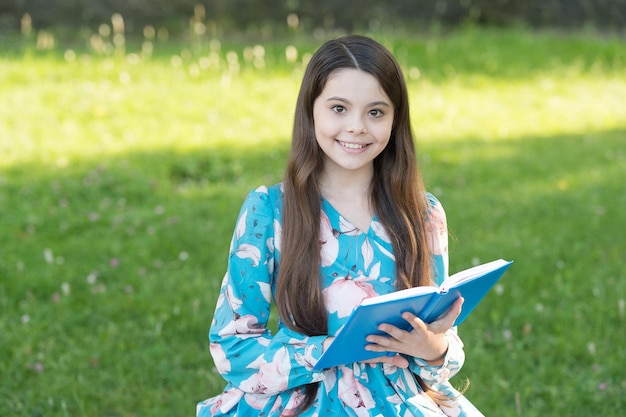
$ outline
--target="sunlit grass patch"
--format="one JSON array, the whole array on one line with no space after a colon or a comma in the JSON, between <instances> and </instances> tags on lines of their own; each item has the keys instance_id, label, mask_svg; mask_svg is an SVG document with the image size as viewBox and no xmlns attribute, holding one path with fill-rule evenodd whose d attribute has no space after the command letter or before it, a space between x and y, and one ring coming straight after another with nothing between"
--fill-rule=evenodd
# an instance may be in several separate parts
<instances>
[{"instance_id":1,"label":"sunlit grass patch","mask_svg":"<svg viewBox=\"0 0 626 417\"><path fill-rule=\"evenodd\" d=\"M616 76L604 78L586 74L578 76L561 76L557 74L547 74L534 78L510 81L484 78L479 81L460 79L447 83L433 84L429 82L412 84L411 89L415 128L418 138L428 141L446 138L463 140L469 137L484 140L510 140L529 135L547 135L622 128L626 117L626 112L622 104L626 91L626 83Z\"/></svg>"}]
</instances>

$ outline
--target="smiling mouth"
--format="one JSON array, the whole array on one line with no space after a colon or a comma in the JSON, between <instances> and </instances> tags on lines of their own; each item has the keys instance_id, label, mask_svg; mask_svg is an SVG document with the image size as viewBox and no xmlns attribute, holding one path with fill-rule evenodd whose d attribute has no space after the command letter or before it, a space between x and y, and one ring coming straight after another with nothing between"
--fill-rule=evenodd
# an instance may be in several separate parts
<instances>
[{"instance_id":1,"label":"smiling mouth","mask_svg":"<svg viewBox=\"0 0 626 417\"><path fill-rule=\"evenodd\" d=\"M338 143L342 146L351 149L362 149L368 146L368 144L360 144L344 142L338 140Z\"/></svg>"}]
</instances>

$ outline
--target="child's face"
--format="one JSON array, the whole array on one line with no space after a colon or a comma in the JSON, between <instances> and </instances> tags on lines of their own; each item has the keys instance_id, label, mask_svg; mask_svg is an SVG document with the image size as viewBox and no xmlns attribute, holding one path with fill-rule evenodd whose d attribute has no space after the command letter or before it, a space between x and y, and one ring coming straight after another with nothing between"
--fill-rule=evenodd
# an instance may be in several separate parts
<instances>
[{"instance_id":1,"label":"child's face","mask_svg":"<svg viewBox=\"0 0 626 417\"><path fill-rule=\"evenodd\" d=\"M389 142L394 119L394 108L390 100L375 77L368 73L355 69L340 69L331 73L322 92L314 102L313 115L316 139L325 156L325 170L339 171L345 173L366 169L371 170L374 158L381 153Z\"/></svg>"}]
</instances>

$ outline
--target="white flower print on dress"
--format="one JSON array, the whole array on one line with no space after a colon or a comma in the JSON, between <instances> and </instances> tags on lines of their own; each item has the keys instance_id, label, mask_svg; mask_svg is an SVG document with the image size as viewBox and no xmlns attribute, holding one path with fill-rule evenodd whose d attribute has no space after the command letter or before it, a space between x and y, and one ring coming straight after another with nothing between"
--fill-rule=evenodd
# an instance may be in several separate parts
<instances>
[{"instance_id":1,"label":"white flower print on dress","mask_svg":"<svg viewBox=\"0 0 626 417\"><path fill-rule=\"evenodd\" d=\"M360 383L359 378L356 378L352 371L346 367L342 367L343 372L342 376L338 382L338 396L344 404L348 406L359 416L370 416L369 410L376 406L370 391L367 387Z\"/></svg>"},{"instance_id":2,"label":"white flower print on dress","mask_svg":"<svg viewBox=\"0 0 626 417\"><path fill-rule=\"evenodd\" d=\"M242 244L238 246L236 254L239 258L252 260L252 266L258 266L260 262L261 257L261 253L259 248L250 244Z\"/></svg>"},{"instance_id":3,"label":"white flower print on dress","mask_svg":"<svg viewBox=\"0 0 626 417\"><path fill-rule=\"evenodd\" d=\"M362 276L353 279L348 274L347 276L335 279L329 287L323 290L323 294L326 306L329 313L336 313L339 318L344 318L349 316L357 305L364 299L377 295L372 285L367 282L371 279Z\"/></svg>"},{"instance_id":4,"label":"white flower print on dress","mask_svg":"<svg viewBox=\"0 0 626 417\"><path fill-rule=\"evenodd\" d=\"M333 229L330 224L330 222L326 214L322 212L320 219L320 240L322 245L321 250L321 264L323 267L331 265L336 261L338 254L339 248L337 236L334 233Z\"/></svg>"}]
</instances>

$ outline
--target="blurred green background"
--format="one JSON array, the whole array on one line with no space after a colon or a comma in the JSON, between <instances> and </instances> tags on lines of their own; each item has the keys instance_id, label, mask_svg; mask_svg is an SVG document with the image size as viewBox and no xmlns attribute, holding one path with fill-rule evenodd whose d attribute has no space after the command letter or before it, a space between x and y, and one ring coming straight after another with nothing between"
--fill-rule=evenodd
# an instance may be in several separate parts
<instances>
[{"instance_id":1,"label":"blurred green background","mask_svg":"<svg viewBox=\"0 0 626 417\"><path fill-rule=\"evenodd\" d=\"M487 416L621 416L626 406L626 281L624 263L626 252L626 45L624 34L625 1L413 1L378 2L242 1L2 1L0 8L0 416L193 416L196 402L220 392L225 383L215 371L208 350L207 333L228 254L228 247L239 207L248 190L281 180L288 149L295 101L305 64L323 40L350 32L372 35L396 54L407 79L420 165L429 189L443 202L451 230L451 271L498 258L515 259L514 267L459 330L466 345L467 362L455 385L471 380L467 395Z\"/></svg>"}]
</instances>

